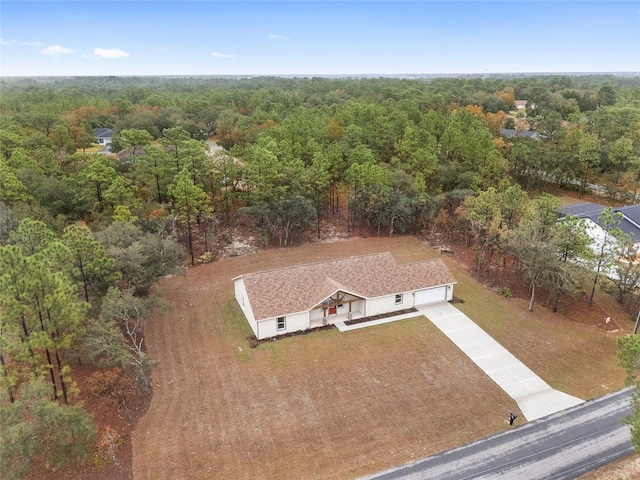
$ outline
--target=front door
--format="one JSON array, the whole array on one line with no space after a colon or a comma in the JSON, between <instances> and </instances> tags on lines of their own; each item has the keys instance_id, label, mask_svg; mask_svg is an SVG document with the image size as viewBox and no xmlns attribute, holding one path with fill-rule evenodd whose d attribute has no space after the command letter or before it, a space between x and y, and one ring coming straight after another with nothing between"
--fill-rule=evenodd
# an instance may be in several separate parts
<instances>
[{"instance_id":1,"label":"front door","mask_svg":"<svg viewBox=\"0 0 640 480\"><path fill-rule=\"evenodd\" d=\"M337 308L334 304L334 306L329 307L329 315L333 315L337 314Z\"/></svg>"}]
</instances>

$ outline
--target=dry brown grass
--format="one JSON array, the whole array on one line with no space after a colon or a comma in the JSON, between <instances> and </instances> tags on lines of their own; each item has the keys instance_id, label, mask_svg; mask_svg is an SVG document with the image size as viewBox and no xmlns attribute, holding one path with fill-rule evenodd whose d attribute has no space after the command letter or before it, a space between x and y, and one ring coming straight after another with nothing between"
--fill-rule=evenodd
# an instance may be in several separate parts
<instances>
[{"instance_id":1,"label":"dry brown grass","mask_svg":"<svg viewBox=\"0 0 640 480\"><path fill-rule=\"evenodd\" d=\"M246 338L251 332L234 300L231 278L241 273L366 253L391 251L400 263L432 258L439 255L413 237L358 239L273 250L219 261L192 269L185 276L164 280L159 288L174 303L172 311L149 322L146 339L150 355L161 362L153 374L154 394L150 408L134 433L133 472L138 479L258 478L351 478L416 459L509 428L505 417L517 405L423 317L344 333L330 330L268 343L250 351ZM460 282L455 294L466 301L458 306L552 385L585 399L622 387L622 375L615 366L615 336L588 325L562 321L541 308L531 316L517 299L506 300L474 281L448 257L444 257Z\"/></svg>"},{"instance_id":2,"label":"dry brown grass","mask_svg":"<svg viewBox=\"0 0 640 480\"><path fill-rule=\"evenodd\" d=\"M632 454L598 469L578 477L579 480L637 480L640 476L640 458L637 454Z\"/></svg>"}]
</instances>

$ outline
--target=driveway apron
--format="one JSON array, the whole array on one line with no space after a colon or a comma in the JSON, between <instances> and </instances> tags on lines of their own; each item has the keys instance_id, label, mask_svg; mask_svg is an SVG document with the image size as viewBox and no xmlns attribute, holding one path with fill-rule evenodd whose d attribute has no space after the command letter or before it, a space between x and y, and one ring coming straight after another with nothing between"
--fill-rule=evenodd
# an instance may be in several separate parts
<instances>
[{"instance_id":1,"label":"driveway apron","mask_svg":"<svg viewBox=\"0 0 640 480\"><path fill-rule=\"evenodd\" d=\"M516 401L523 415L530 421L558 412L584 402L582 400L554 389L516 358L458 309L448 302L418 307L420 311L511 397Z\"/></svg>"}]
</instances>

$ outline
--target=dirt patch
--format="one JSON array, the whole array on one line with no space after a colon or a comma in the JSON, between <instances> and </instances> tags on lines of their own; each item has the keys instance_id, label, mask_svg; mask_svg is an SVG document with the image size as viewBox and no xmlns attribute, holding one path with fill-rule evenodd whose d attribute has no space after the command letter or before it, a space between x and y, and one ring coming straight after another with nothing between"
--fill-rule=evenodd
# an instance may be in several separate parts
<instances>
[{"instance_id":1,"label":"dirt patch","mask_svg":"<svg viewBox=\"0 0 640 480\"><path fill-rule=\"evenodd\" d=\"M108 455L105 448L96 448L92 453L92 457L82 464L73 463L60 470L48 468L40 463L23 478L33 480L73 480L80 479L103 480L127 480L132 478L132 435L139 420L147 410L151 401L151 395L132 388L132 378L121 377L118 383L118 395L116 396L111 392L97 392L95 377L104 371L91 366L74 366L71 370L71 377L76 382L81 394L76 401L82 403L93 418L98 434L99 440L108 430L112 435L114 445L113 456Z\"/></svg>"}]
</instances>

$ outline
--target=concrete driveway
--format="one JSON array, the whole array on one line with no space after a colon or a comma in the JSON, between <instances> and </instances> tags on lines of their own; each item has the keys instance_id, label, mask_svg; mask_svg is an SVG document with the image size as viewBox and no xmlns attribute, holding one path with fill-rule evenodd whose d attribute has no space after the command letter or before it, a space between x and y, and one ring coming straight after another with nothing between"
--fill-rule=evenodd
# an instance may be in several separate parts
<instances>
[{"instance_id":1,"label":"concrete driveway","mask_svg":"<svg viewBox=\"0 0 640 480\"><path fill-rule=\"evenodd\" d=\"M583 403L585 401L554 389L510 353L463 313L448 302L418 307L420 311L511 397L516 401L522 413L529 421L537 419Z\"/></svg>"}]
</instances>

